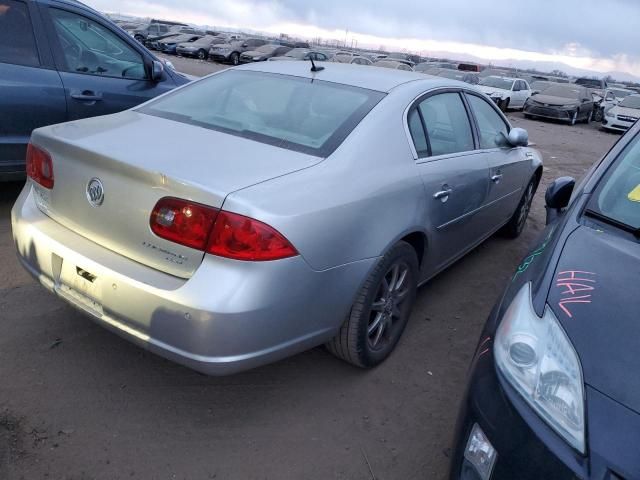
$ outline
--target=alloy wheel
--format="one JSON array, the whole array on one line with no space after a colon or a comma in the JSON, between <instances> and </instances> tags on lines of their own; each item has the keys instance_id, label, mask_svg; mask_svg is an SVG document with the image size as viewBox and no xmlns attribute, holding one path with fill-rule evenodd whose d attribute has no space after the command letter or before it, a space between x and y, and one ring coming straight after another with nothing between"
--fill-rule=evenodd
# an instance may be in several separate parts
<instances>
[{"instance_id":1,"label":"alloy wheel","mask_svg":"<svg viewBox=\"0 0 640 480\"><path fill-rule=\"evenodd\" d=\"M407 313L405 305L410 293L410 277L411 273L409 265L402 260L391 265L383 277L372 303L369 321L367 328L367 342L370 349L375 350L381 350L394 339L404 323L400 321Z\"/></svg>"}]
</instances>

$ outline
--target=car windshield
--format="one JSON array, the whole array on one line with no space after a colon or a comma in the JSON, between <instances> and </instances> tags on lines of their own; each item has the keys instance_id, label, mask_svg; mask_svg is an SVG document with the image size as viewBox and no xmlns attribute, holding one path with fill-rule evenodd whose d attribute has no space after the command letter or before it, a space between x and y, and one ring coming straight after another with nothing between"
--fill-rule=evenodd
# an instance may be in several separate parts
<instances>
[{"instance_id":1,"label":"car windshield","mask_svg":"<svg viewBox=\"0 0 640 480\"><path fill-rule=\"evenodd\" d=\"M531 89L536 91L541 92L545 90L551 86L550 82L544 81L535 81L530 85Z\"/></svg>"},{"instance_id":2,"label":"car windshield","mask_svg":"<svg viewBox=\"0 0 640 480\"><path fill-rule=\"evenodd\" d=\"M584 78L580 79L577 79L575 83L579 85L585 86L585 87L598 89L602 88L602 84L600 80L596 79L589 79Z\"/></svg>"},{"instance_id":3,"label":"car windshield","mask_svg":"<svg viewBox=\"0 0 640 480\"><path fill-rule=\"evenodd\" d=\"M507 90L511 90L513 84L513 80L509 80L504 78L499 77L490 76L488 77L482 78L478 85Z\"/></svg>"},{"instance_id":4,"label":"car windshield","mask_svg":"<svg viewBox=\"0 0 640 480\"><path fill-rule=\"evenodd\" d=\"M619 104L619 106L627 108L638 109L640 109L640 95L632 95L625 97Z\"/></svg>"},{"instance_id":5,"label":"car windshield","mask_svg":"<svg viewBox=\"0 0 640 480\"><path fill-rule=\"evenodd\" d=\"M323 157L331 154L363 118L385 95L381 92L312 79L275 74L245 71L226 71L195 83L151 102L139 108L140 112L210 129L301 152Z\"/></svg>"},{"instance_id":6,"label":"car windshield","mask_svg":"<svg viewBox=\"0 0 640 480\"><path fill-rule=\"evenodd\" d=\"M552 96L577 100L581 99L582 89L579 87L568 85L561 85L560 84L551 86L544 90L544 95Z\"/></svg>"},{"instance_id":7,"label":"car windshield","mask_svg":"<svg viewBox=\"0 0 640 480\"><path fill-rule=\"evenodd\" d=\"M625 225L636 230L640 228L640 136L636 135L634 139L627 145L616 161L608 170L598 186L589 204L588 209L608 218Z\"/></svg>"},{"instance_id":8,"label":"car windshield","mask_svg":"<svg viewBox=\"0 0 640 480\"><path fill-rule=\"evenodd\" d=\"M630 95L632 92L626 90L616 89L610 89L611 92L618 98L624 98Z\"/></svg>"}]
</instances>

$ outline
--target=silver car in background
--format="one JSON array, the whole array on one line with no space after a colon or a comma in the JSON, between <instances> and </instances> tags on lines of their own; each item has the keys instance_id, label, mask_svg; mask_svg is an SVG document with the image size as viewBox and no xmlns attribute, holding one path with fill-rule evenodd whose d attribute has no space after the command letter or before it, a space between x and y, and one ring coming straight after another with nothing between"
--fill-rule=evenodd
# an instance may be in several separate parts
<instances>
[{"instance_id":1,"label":"silver car in background","mask_svg":"<svg viewBox=\"0 0 640 480\"><path fill-rule=\"evenodd\" d=\"M514 238L521 233L543 168L539 152L528 147L527 132L510 126L506 118L486 96L464 83L411 72L328 63L314 70L309 62L263 62L219 72L133 109L113 115L39 128L33 134L27 158L29 178L12 211L13 235L22 264L43 285L105 327L165 357L208 374L226 374L261 365L324 344L339 357L363 368L382 362L394 348L407 324L417 288L499 230Z\"/></svg>"}]
</instances>

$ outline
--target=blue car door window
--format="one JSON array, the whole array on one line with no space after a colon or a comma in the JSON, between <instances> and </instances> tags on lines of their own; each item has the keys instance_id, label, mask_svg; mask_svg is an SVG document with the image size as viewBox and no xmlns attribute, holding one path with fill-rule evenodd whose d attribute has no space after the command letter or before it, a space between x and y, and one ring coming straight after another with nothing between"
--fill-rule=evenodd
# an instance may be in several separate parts
<instances>
[{"instance_id":1,"label":"blue car door window","mask_svg":"<svg viewBox=\"0 0 640 480\"><path fill-rule=\"evenodd\" d=\"M125 42L112 32L87 18L74 13L58 9L51 9L51 15L64 55L66 66L66 71L85 74L141 80L146 78L146 73L142 56Z\"/></svg>"},{"instance_id":2,"label":"blue car door window","mask_svg":"<svg viewBox=\"0 0 640 480\"><path fill-rule=\"evenodd\" d=\"M40 63L34 37L30 18L27 6L24 2L15 0L0 0L0 62L19 65L32 66L39 66Z\"/></svg>"}]
</instances>

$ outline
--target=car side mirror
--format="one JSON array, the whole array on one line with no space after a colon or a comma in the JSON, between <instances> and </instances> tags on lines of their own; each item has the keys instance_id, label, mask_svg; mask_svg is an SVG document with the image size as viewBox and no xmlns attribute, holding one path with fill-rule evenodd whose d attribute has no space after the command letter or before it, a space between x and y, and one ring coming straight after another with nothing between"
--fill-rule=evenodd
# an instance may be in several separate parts
<instances>
[{"instance_id":1,"label":"car side mirror","mask_svg":"<svg viewBox=\"0 0 640 480\"><path fill-rule=\"evenodd\" d=\"M512 128L508 135L508 140L509 144L513 147L524 147L528 146L528 141L529 139L527 131L521 128Z\"/></svg>"},{"instance_id":2,"label":"car side mirror","mask_svg":"<svg viewBox=\"0 0 640 480\"><path fill-rule=\"evenodd\" d=\"M575 185L575 179L571 177L566 176L564 177L559 177L551 183L547 189L545 196L546 212L546 224L550 223L557 217L561 210L567 207L573 192Z\"/></svg>"},{"instance_id":3,"label":"car side mirror","mask_svg":"<svg viewBox=\"0 0 640 480\"><path fill-rule=\"evenodd\" d=\"M150 73L150 77L153 82L158 82L162 80L164 70L164 66L161 61L156 60L151 61Z\"/></svg>"}]
</instances>

